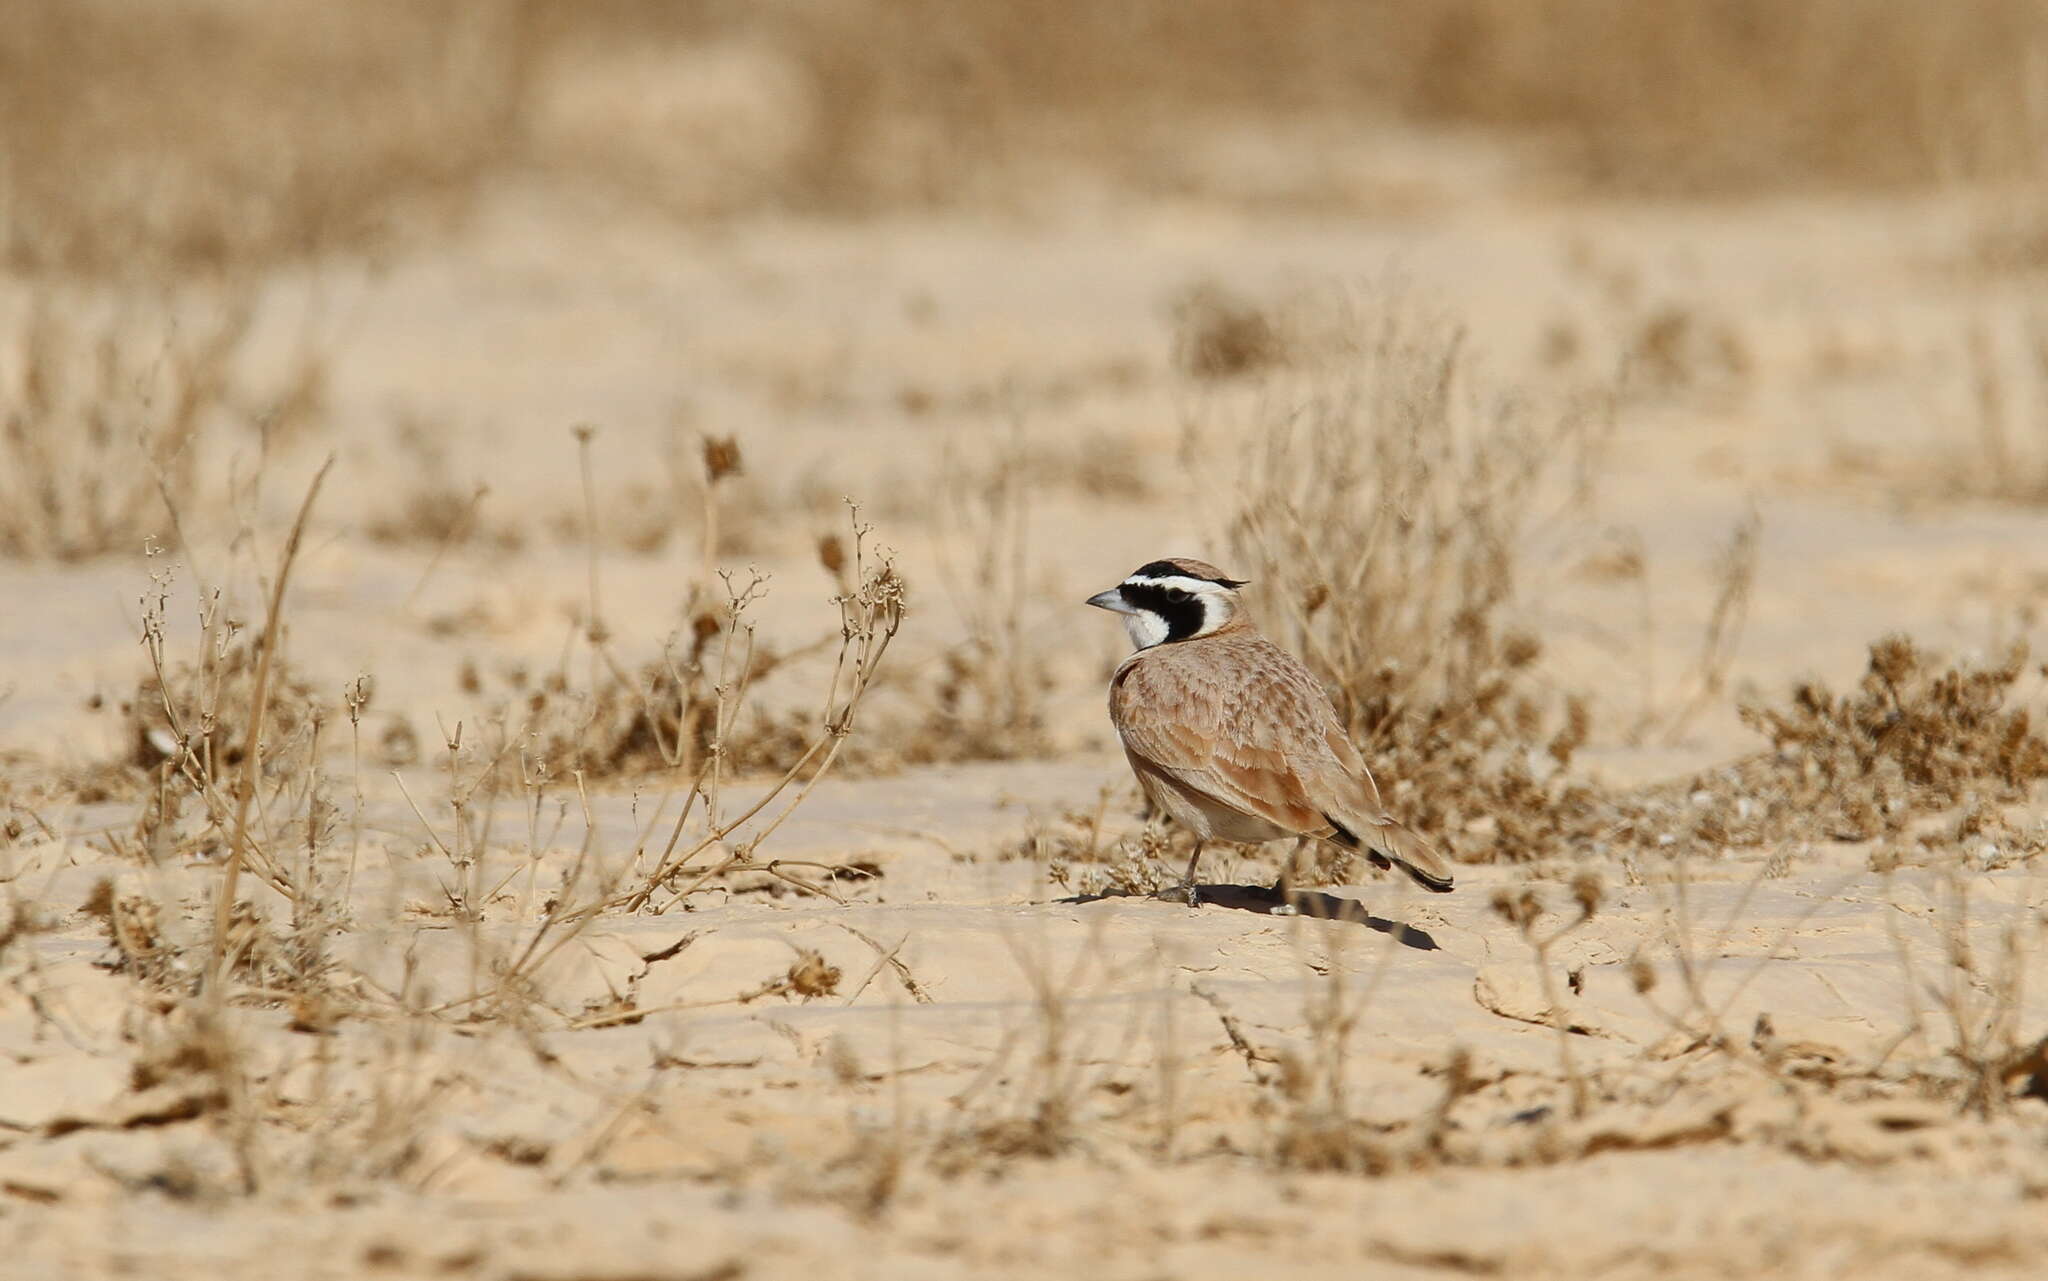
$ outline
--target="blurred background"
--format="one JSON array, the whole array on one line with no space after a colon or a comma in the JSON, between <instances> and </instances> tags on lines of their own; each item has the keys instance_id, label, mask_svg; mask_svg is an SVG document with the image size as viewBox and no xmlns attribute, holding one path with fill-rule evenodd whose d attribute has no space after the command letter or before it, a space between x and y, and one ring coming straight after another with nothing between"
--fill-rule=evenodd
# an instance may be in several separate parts
<instances>
[{"instance_id":1,"label":"blurred background","mask_svg":"<svg viewBox=\"0 0 2048 1281\"><path fill-rule=\"evenodd\" d=\"M175 560L174 593L220 584L245 608L314 465L339 455L314 523L303 658L321 689L376 671L387 708L502 698L528 666L556 662L594 609L589 553L604 554L609 627L651 653L716 595L713 569L751 564L782 575L765 617L810 617L833 584L817 553L855 498L903 563L921 612L903 680L949 732L904 760L1103 747L1097 680L1121 641L1072 602L1157 554L1204 551L1284 581L1305 640L1336 580L1298 573L1312 530L1276 535L1271 513L1347 502L1299 486L1344 447L1359 477L1388 472L1387 422L1444 447L1400 455L1403 477L1431 474L1439 540L1409 549L1463 584L1465 606L1541 641L1547 696L1585 693L1594 745L1713 754L1743 741L1727 689L1858 666L1862 642L1897 626L1985 649L2030 632L2048 576L2005 550L2035 539L2048 488L2048 311L2034 301L2048 263L2048 7L2035 0L1288 0L665 2L661 0L12 0L0 9L0 586L17 603L0 629L0 743L35 754L105 755L136 731L86 725L132 682L140 586ZM1401 654L1458 613L1433 598L1395 601ZM1375 561L1374 592L1407 580L1376 525L1334 542ZM1260 456L1311 408L1343 429ZM1380 487L1355 507L1408 520L1417 491ZM1484 506L1488 546L1443 551ZM594 426L586 494L572 427ZM1526 472L1551 489L1500 490L1499 476Z\"/></svg>"},{"instance_id":2,"label":"blurred background","mask_svg":"<svg viewBox=\"0 0 2048 1281\"><path fill-rule=\"evenodd\" d=\"M4 248L16 272L112 273L242 269L337 251L383 249L443 233L496 182L515 179L574 185L699 221L792 211L852 219L919 210L1049 214L1097 188L1128 196L1249 202L1267 208L1374 211L1475 145L1504 149L1497 161L1538 191L1725 199L1822 191L1896 191L2038 176L2048 154L2048 14L2032 0L1677 0L1652 6L1585 0L1134 0L1125 4L830 0L813 4L662 0L355 0L342 6L299 0L15 0L0 17L0 141L5 158Z\"/></svg>"},{"instance_id":3,"label":"blurred background","mask_svg":"<svg viewBox=\"0 0 2048 1281\"><path fill-rule=\"evenodd\" d=\"M316 1241L323 1275L556 1277L858 1275L1011 1274L1073 1254L1065 1275L1421 1274L1584 1275L2040 1276L2048 1170L2040 955L2048 658L2048 0L0 0L0 962L0 1253L7 1275L265 1277ZM1240 579L1260 625L1322 677L1392 810L1458 864L1459 893L1425 903L1333 847L1295 875L1364 893L1274 921L1262 890L1203 906L1078 904L1070 894L1170 885L1189 835L1149 824L1103 704L1127 637L1085 598L1164 555L1199 555ZM1293 857L1281 844L1204 851L1203 881L1265 887Z\"/></svg>"}]
</instances>

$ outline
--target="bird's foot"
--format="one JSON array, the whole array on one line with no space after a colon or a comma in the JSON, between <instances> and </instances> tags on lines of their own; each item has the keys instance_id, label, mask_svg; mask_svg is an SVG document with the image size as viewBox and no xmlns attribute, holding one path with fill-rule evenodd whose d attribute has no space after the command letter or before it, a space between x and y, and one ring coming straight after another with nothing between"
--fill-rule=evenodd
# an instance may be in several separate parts
<instances>
[{"instance_id":1,"label":"bird's foot","mask_svg":"<svg viewBox=\"0 0 2048 1281\"><path fill-rule=\"evenodd\" d=\"M1284 871L1275 881L1268 891L1277 902L1270 911L1271 915L1291 916L1300 914L1300 909L1293 901L1293 892L1289 877Z\"/></svg>"},{"instance_id":2,"label":"bird's foot","mask_svg":"<svg viewBox=\"0 0 2048 1281\"><path fill-rule=\"evenodd\" d=\"M1163 901L1184 901L1190 909L1199 907L1199 898L1198 887L1193 881L1186 881L1154 892L1150 897Z\"/></svg>"}]
</instances>

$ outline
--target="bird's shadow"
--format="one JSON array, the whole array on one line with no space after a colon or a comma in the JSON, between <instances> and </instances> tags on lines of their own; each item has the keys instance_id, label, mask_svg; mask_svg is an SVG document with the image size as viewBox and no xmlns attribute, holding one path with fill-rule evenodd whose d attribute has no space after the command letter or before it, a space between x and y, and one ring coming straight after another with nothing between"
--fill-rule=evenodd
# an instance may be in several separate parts
<instances>
[{"instance_id":1,"label":"bird's shadow","mask_svg":"<svg viewBox=\"0 0 2048 1281\"><path fill-rule=\"evenodd\" d=\"M1373 915L1360 901L1311 890L1293 889L1284 893L1269 887L1229 884L1208 884L1195 887L1200 907L1218 907L1269 915L1291 914L1303 918L1354 923L1390 936L1396 943L1420 951L1440 950L1440 946L1428 932L1413 925ZM1072 896L1054 901L1061 904L1085 904L1113 899L1146 898L1185 904L1179 888L1151 893L1116 890ZM1293 913L1282 913L1286 907L1293 907Z\"/></svg>"}]
</instances>

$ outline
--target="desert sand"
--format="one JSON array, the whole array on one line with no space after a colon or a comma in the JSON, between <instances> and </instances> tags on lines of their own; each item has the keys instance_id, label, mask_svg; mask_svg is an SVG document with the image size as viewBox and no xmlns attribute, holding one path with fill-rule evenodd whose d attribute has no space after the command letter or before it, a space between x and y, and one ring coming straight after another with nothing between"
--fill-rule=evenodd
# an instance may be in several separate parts
<instances>
[{"instance_id":1,"label":"desert sand","mask_svg":"<svg viewBox=\"0 0 2048 1281\"><path fill-rule=\"evenodd\" d=\"M2048 746L2037 736L2048 559L2048 337L2023 188L1964 182L1681 198L1570 183L1510 138L1401 121L1259 143L1216 134L1173 184L1037 162L1007 202L707 210L690 165L766 165L808 136L776 110L777 63L750 44L687 63L608 46L546 80L524 128L560 154L645 138L607 161L685 184L639 187L584 166L491 168L454 215L401 212L390 234L142 286L81 266L0 278L0 378L17 424L0 572L0 1274L13 1277L752 1278L1410 1276L2039 1276L2048 1266ZM1176 836L1148 824L1102 706L1122 631L1082 599L1170 553L1221 563L1291 644L1378 643L1346 673L1389 800L1457 861L1454 894L1327 860L1285 905L1267 890L1282 850L1211 849L1199 909L1147 895L1178 873ZM1329 435L1364 442L1352 533L1319 517L1310 543L1381 568L1326 600L1264 530L1339 468ZM262 635L277 635L255 768L245 754ZM181 393L199 407L174 456L145 457ZM1399 418L1442 369L1445 393L1404 453ZM1872 646L1889 635L1918 647L1895 669Z\"/></svg>"}]
</instances>

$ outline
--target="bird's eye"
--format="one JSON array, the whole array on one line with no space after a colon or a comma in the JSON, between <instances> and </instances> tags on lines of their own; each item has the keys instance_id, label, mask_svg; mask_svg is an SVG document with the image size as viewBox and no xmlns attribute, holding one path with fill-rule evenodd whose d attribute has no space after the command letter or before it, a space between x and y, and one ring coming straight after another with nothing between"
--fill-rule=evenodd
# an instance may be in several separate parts
<instances>
[{"instance_id":1,"label":"bird's eye","mask_svg":"<svg viewBox=\"0 0 2048 1281\"><path fill-rule=\"evenodd\" d=\"M1168 588L1165 593L1165 598L1170 602L1182 602L1190 599L1190 594L1183 589L1175 588Z\"/></svg>"}]
</instances>

